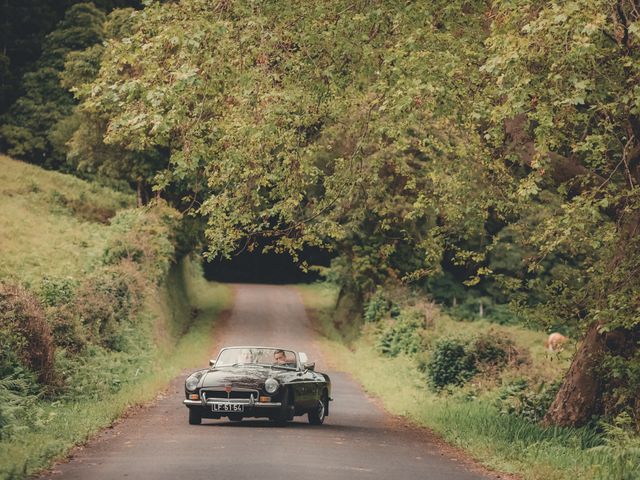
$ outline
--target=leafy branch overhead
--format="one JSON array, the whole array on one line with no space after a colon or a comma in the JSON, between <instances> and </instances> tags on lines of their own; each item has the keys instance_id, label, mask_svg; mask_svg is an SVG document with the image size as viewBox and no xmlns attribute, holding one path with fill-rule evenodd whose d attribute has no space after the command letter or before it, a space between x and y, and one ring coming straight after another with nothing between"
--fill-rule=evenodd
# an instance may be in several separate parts
<instances>
[{"instance_id":1,"label":"leafy branch overhead","mask_svg":"<svg viewBox=\"0 0 640 480\"><path fill-rule=\"evenodd\" d=\"M295 252L305 244L338 247L361 242L364 235L380 246L378 261L388 269L407 275L437 269L445 235L466 236L481 229L501 172L486 164L482 138L470 122L458 120L471 115L472 105L464 103L470 84L480 84L483 30L478 8L475 27L461 17L461 7L430 5L372 9L364 3L331 2L313 7L304 2L293 4L211 6L206 2L190 1L171 5L155 5L135 14L140 28L130 37L109 44L98 79L90 85L83 107L108 118L106 141L136 152L163 145L171 150L171 166L156 177L160 191L174 182L188 182L192 192L198 192L197 211L207 217L210 254L228 255L246 243L250 247L258 237L271 237L275 248ZM394 258L400 244L412 245L419 258L415 270L398 267ZM438 11L450 25L444 30L427 21ZM477 39L475 48L456 31L474 27L466 32Z\"/></svg>"}]
</instances>

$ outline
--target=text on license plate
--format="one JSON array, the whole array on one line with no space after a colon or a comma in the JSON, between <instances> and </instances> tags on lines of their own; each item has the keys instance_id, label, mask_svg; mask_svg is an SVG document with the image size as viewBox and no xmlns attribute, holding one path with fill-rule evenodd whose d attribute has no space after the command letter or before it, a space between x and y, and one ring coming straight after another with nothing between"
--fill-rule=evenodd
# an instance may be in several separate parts
<instances>
[{"instance_id":1,"label":"text on license plate","mask_svg":"<svg viewBox=\"0 0 640 480\"><path fill-rule=\"evenodd\" d=\"M212 410L215 412L244 412L244 404L220 403L212 403Z\"/></svg>"}]
</instances>

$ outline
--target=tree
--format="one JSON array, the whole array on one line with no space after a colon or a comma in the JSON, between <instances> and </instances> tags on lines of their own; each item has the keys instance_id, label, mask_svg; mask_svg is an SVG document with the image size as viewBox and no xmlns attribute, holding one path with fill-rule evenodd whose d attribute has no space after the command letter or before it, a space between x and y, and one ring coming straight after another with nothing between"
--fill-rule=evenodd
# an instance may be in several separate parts
<instances>
[{"instance_id":1,"label":"tree","mask_svg":"<svg viewBox=\"0 0 640 480\"><path fill-rule=\"evenodd\" d=\"M23 74L33 71L34 66L41 54L45 38L64 17L66 11L75 3L82 3L77 0L58 0L54 2L47 0L3 0L0 4L0 17L2 21L2 34L0 40L0 115L4 114L11 105L21 96L25 93L22 83ZM99 9L108 12L116 8L132 7L141 9L141 2L137 0L97 0L93 2Z\"/></svg>"},{"instance_id":2,"label":"tree","mask_svg":"<svg viewBox=\"0 0 640 480\"><path fill-rule=\"evenodd\" d=\"M639 62L638 13L633 2L621 1L573 1L560 4L523 1L498 6L488 44L492 54L483 68L496 78L495 106L492 112L495 127L490 133L497 148L507 145L501 157L508 163L524 166L529 173L519 181L521 201L529 202L543 190L556 191L564 200L554 214L533 231L531 239L539 254L531 266L536 269L538 260L562 248L582 257L583 281L580 285L557 285L557 298L571 300L573 313L584 325L586 334L556 399L545 418L545 422L563 425L581 425L606 410L605 393L616 385L606 359L614 357L635 361L640 334L639 303L635 293L640 286L638 273L640 205L637 186L640 181L640 126L636 101Z\"/></svg>"},{"instance_id":3,"label":"tree","mask_svg":"<svg viewBox=\"0 0 640 480\"><path fill-rule=\"evenodd\" d=\"M197 192L197 212L207 218L210 255L227 255L239 247L253 248L258 238L270 237L272 248L294 253L306 244L335 248L343 253L344 281L365 290L385 277L418 277L437 267L447 235L454 237L482 227L492 186L501 173L482 163L484 152L477 134L463 118L469 89L478 87L483 31L480 15L470 7L438 2L432 5L408 6L395 2L372 9L368 3L328 2L311 7L307 2L276 2L266 5L189 0L178 4L153 5L135 14L140 28L125 41L110 41L103 59L103 66L82 107L107 119L105 142L133 152L165 147L171 152L170 168L157 177L159 190L187 179L190 192Z\"/></svg>"},{"instance_id":4,"label":"tree","mask_svg":"<svg viewBox=\"0 0 640 480\"><path fill-rule=\"evenodd\" d=\"M55 30L46 37L43 47L43 51L35 70L24 75L23 80L24 95L15 102L5 116L4 123L0 129L0 135L7 146L8 154L50 167L60 167L65 161L63 153L54 149L50 137L58 122L64 121L71 113L74 103L71 94L61 86L59 76L64 66L65 57L69 52L76 51L101 42L103 38L102 26L105 14L90 3L79 3L70 8Z\"/></svg>"},{"instance_id":5,"label":"tree","mask_svg":"<svg viewBox=\"0 0 640 480\"><path fill-rule=\"evenodd\" d=\"M149 148L139 151L135 151L104 142L108 121L100 112L92 108L86 100L90 97L92 84L99 72L104 52L103 44L96 44L84 50L71 52L67 55L64 70L61 75L61 85L74 95L79 104L63 122L59 122L51 135L53 146L59 145L59 150L66 152L67 161L79 175L90 176L96 175L100 177L127 181L138 192L138 205L147 204L151 196L151 188L155 174L162 168L166 168L167 156L163 148ZM118 9L110 13L104 25L104 37L112 41L120 41L130 35L135 27L134 9Z\"/></svg>"}]
</instances>

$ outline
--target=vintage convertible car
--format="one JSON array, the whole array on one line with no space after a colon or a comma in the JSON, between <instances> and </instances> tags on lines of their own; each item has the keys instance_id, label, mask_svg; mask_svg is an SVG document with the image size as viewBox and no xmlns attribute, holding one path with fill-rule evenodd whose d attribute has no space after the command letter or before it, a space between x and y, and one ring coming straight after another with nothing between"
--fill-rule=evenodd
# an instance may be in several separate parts
<instances>
[{"instance_id":1,"label":"vintage convertible car","mask_svg":"<svg viewBox=\"0 0 640 480\"><path fill-rule=\"evenodd\" d=\"M229 347L221 350L216 360L210 360L210 368L196 371L185 380L185 404L189 411L189 423L193 425L200 424L203 418L218 419L226 415L231 421L239 421L246 417L267 417L281 425L285 424L295 416L307 414L309 423L321 426L329 412L329 402L331 398L331 383L328 375L314 371L315 364L308 361L306 354L286 349L270 347L246 346L244 347Z\"/></svg>"}]
</instances>

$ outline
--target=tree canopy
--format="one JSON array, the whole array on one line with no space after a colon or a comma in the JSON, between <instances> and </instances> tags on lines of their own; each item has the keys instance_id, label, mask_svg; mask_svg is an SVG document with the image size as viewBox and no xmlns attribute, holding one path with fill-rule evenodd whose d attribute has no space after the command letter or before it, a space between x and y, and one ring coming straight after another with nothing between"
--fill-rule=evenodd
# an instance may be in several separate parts
<instances>
[{"instance_id":1,"label":"tree canopy","mask_svg":"<svg viewBox=\"0 0 640 480\"><path fill-rule=\"evenodd\" d=\"M331 2L311 7L306 3L231 4L191 1L178 4L153 5L136 14L140 28L124 41L110 42L101 70L83 106L108 119L106 142L135 152L162 146L170 151L170 167L155 178L160 191L175 182L186 184L198 213L207 217L210 254L228 255L245 242L250 249L257 237L269 236L275 248L294 252L307 243L347 251L350 264L360 264L359 275L379 283L384 276L413 277L438 269L446 238L479 235L490 206L502 210L491 191L501 183L505 172L490 165L482 136L473 126L474 108L468 97L470 89L478 90L482 75L484 24L482 6L453 5L438 2L428 5L393 4L375 9L367 2Z\"/></svg>"}]
</instances>

